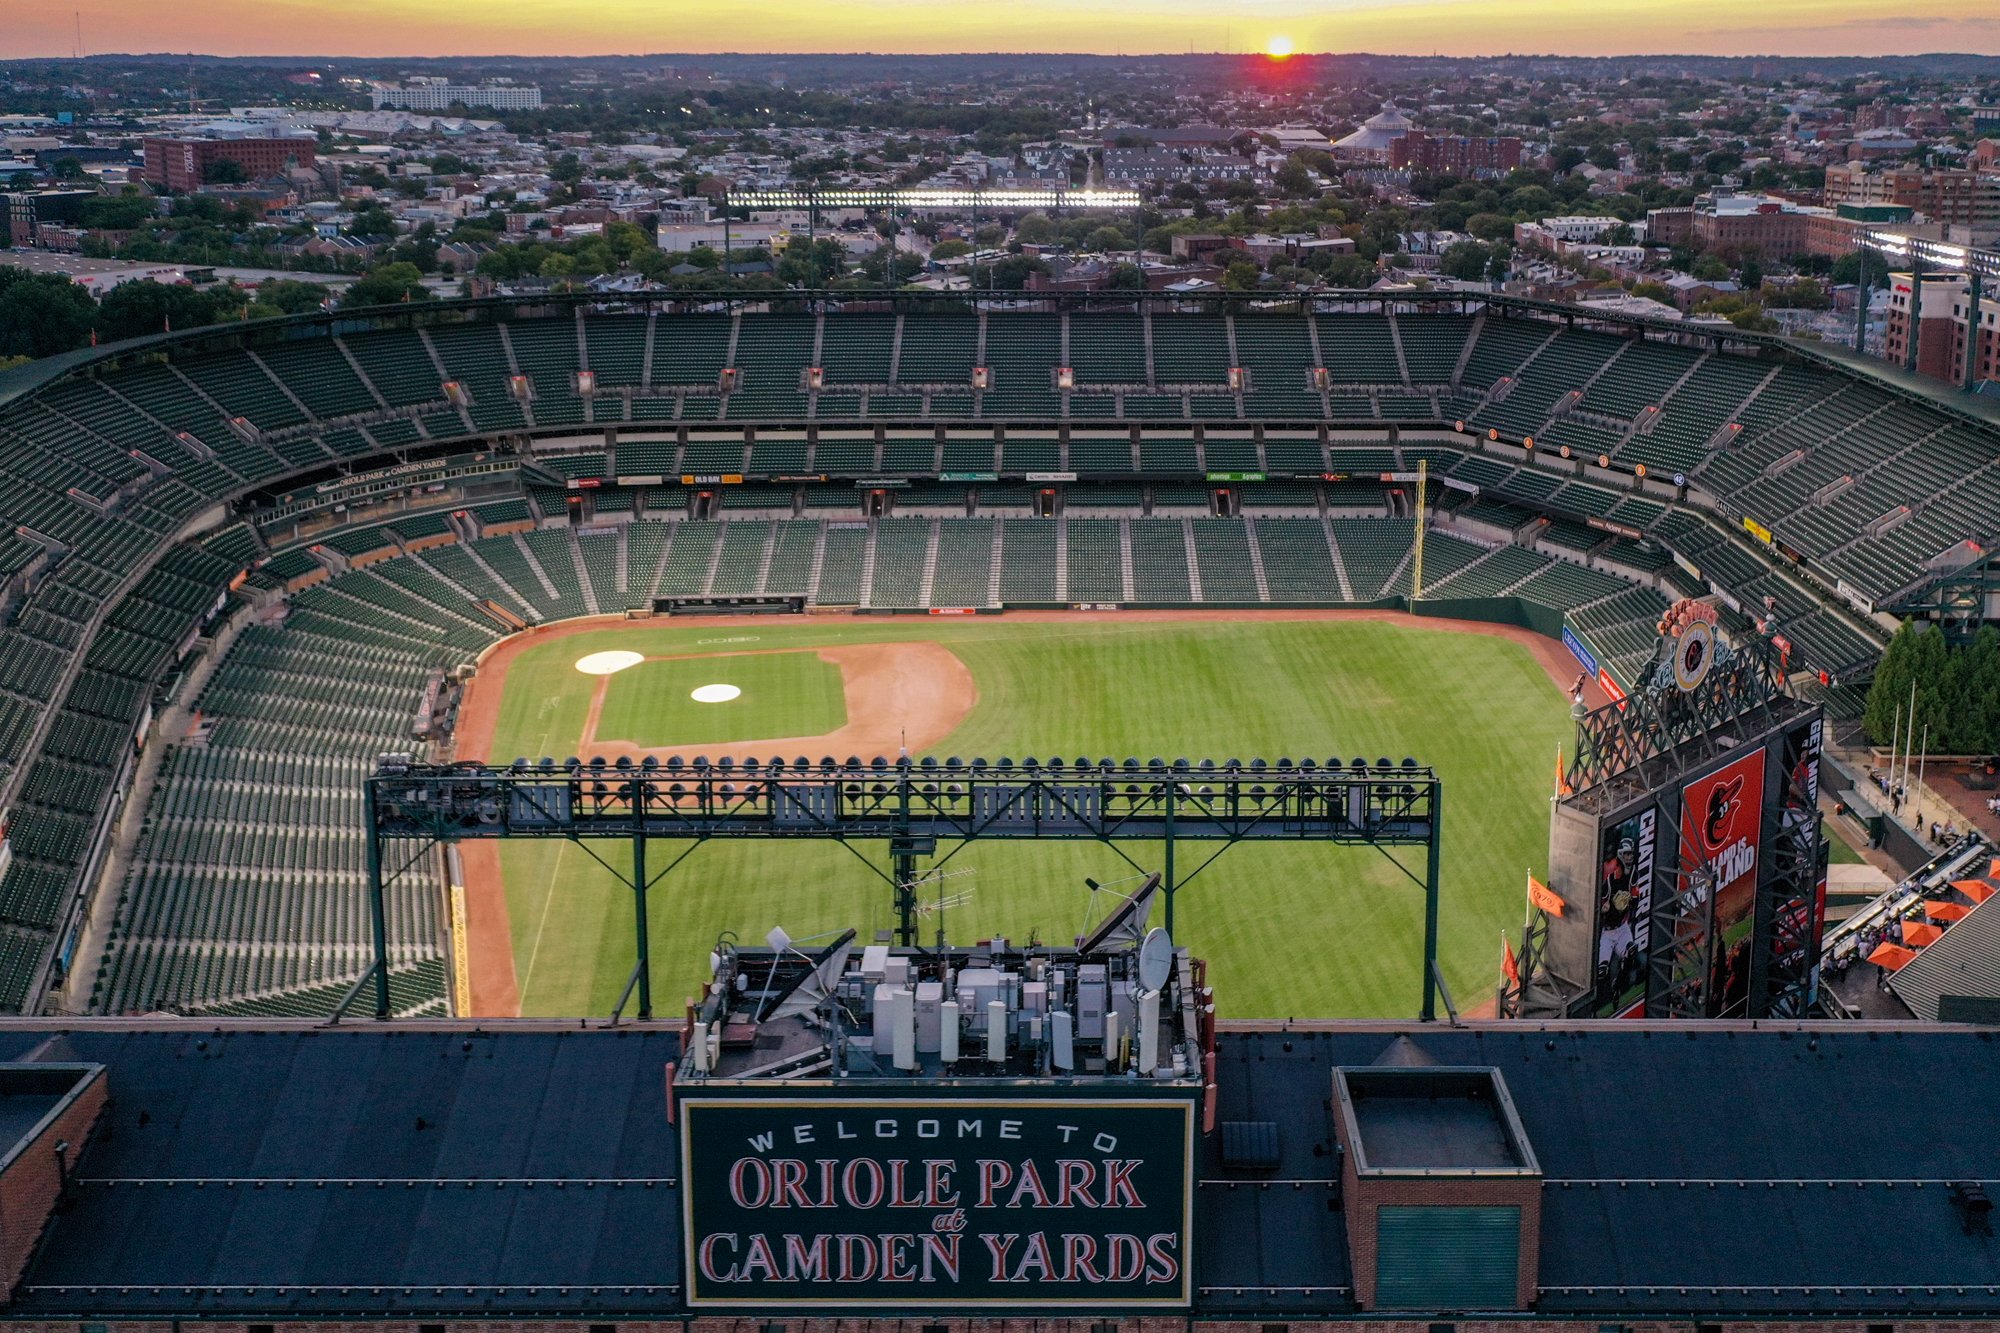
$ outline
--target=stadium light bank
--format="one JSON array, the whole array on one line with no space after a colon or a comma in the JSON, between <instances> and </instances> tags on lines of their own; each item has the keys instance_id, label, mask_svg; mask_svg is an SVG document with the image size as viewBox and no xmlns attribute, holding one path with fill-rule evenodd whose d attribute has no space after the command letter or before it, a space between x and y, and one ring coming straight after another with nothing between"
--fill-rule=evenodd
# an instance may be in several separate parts
<instances>
[{"instance_id":1,"label":"stadium light bank","mask_svg":"<svg viewBox=\"0 0 2000 1333\"><path fill-rule=\"evenodd\" d=\"M922 187L890 188L863 187L822 189L782 188L730 191L726 198L727 206L754 209L796 209L888 208L910 210L974 210L994 213L1029 209L1122 210L1139 208L1142 201L1137 190L1095 188L990 190Z\"/></svg>"},{"instance_id":2,"label":"stadium light bank","mask_svg":"<svg viewBox=\"0 0 2000 1333\"><path fill-rule=\"evenodd\" d=\"M1938 272L1961 272L1981 278L1987 283L2000 284L2000 252L1951 244L1872 229L1864 233L1864 244L1890 258L1912 261Z\"/></svg>"}]
</instances>

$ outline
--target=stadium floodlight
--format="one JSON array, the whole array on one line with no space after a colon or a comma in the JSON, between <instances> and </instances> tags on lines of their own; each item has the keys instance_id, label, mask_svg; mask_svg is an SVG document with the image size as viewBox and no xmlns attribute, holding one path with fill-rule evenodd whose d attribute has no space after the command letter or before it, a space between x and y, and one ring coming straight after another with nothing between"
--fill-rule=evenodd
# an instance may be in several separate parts
<instances>
[{"instance_id":1,"label":"stadium floodlight","mask_svg":"<svg viewBox=\"0 0 2000 1333\"><path fill-rule=\"evenodd\" d=\"M1978 277L1985 282L2000 282L2000 252L1953 244L1876 229L1867 229L1861 233L1861 245L1891 258L1908 260L1941 270L1959 272Z\"/></svg>"}]
</instances>

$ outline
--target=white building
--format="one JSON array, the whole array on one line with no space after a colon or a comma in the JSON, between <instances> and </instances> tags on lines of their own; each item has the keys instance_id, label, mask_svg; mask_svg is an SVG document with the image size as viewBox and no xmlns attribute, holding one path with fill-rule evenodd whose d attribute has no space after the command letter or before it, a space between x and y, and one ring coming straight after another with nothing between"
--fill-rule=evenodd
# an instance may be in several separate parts
<instances>
[{"instance_id":1,"label":"white building","mask_svg":"<svg viewBox=\"0 0 2000 1333\"><path fill-rule=\"evenodd\" d=\"M1556 239L1569 242L1590 242L1598 240L1604 233L1620 225L1621 219L1610 216L1565 215L1546 218L1536 225Z\"/></svg>"},{"instance_id":2,"label":"white building","mask_svg":"<svg viewBox=\"0 0 2000 1333\"><path fill-rule=\"evenodd\" d=\"M504 110L538 109L544 104L539 86L492 83L473 86L452 84L440 78L415 78L402 85L377 85L370 90L374 109L398 108L422 111L445 111L455 104Z\"/></svg>"}]
</instances>

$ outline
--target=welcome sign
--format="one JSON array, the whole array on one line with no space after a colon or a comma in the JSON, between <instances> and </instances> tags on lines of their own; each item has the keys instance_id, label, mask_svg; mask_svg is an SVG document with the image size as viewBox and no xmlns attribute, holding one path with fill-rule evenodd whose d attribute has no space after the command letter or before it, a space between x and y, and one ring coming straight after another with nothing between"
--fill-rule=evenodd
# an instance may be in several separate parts
<instances>
[{"instance_id":1,"label":"welcome sign","mask_svg":"<svg viewBox=\"0 0 2000 1333\"><path fill-rule=\"evenodd\" d=\"M1165 1098L838 1098L688 1096L680 1102L688 1293L694 1306L924 1306L1159 1307L1189 1304L1193 1100Z\"/></svg>"}]
</instances>

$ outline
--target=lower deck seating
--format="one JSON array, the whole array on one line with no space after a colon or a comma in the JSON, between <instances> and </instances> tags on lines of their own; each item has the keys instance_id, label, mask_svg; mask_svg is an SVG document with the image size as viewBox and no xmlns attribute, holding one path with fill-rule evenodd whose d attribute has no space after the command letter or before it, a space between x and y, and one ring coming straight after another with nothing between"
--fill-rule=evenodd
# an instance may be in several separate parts
<instances>
[{"instance_id":1,"label":"lower deck seating","mask_svg":"<svg viewBox=\"0 0 2000 1333\"><path fill-rule=\"evenodd\" d=\"M967 517L946 512L936 517L631 521L587 531L556 527L391 556L292 593L286 619L245 629L195 703L213 725L204 741L173 746L150 797L95 989L97 1010L306 1015L326 1014L370 961L365 855L360 829L360 783L383 750L408 747L410 717L428 674L475 656L504 632L482 602L552 619L643 605L653 596L801 594L820 604L899 609L1091 602L1173 605L1340 604L1399 596L1410 587L1413 527L1407 519L1304 516ZM1639 631L1666 598L1605 572L1507 544L1495 549L1436 530L1427 537L1427 596L1519 596L1574 613L1576 626L1613 663L1635 662L1646 645ZM390 908L393 1003L402 1014L441 1013L448 987L436 879L422 872L392 882ZM16 872L6 882L24 893L33 881ZM15 865L39 865L28 847Z\"/></svg>"}]
</instances>

